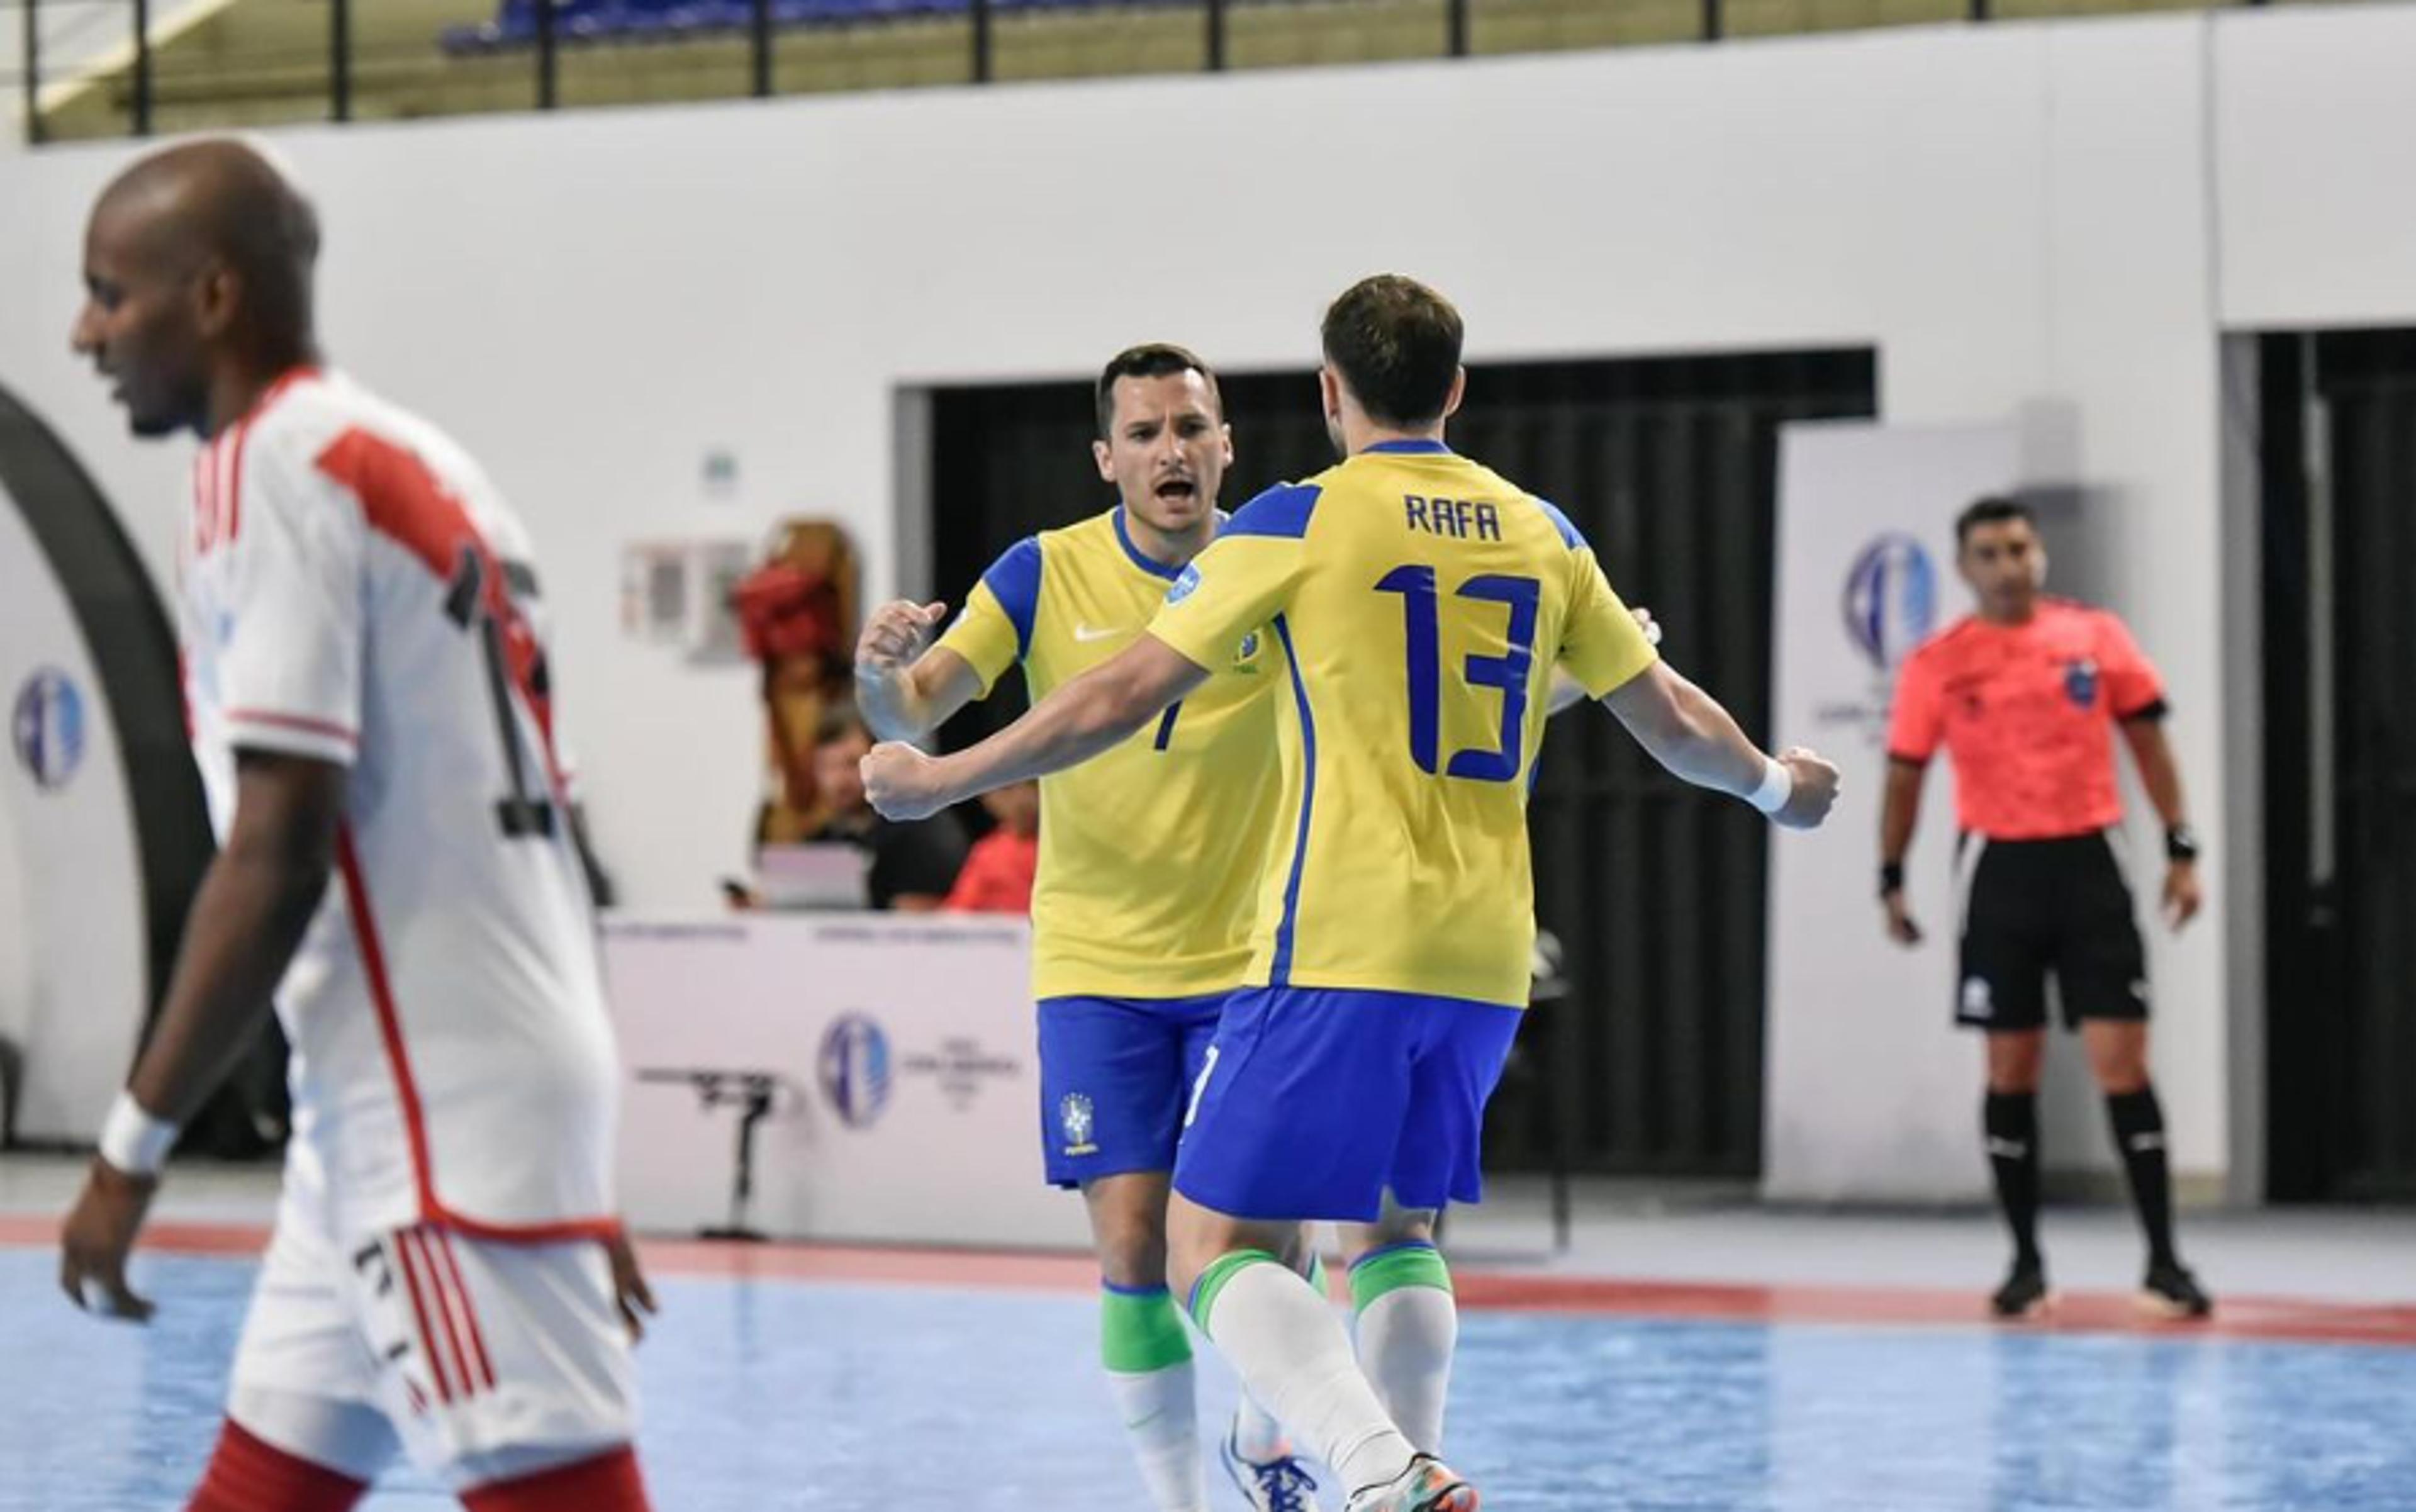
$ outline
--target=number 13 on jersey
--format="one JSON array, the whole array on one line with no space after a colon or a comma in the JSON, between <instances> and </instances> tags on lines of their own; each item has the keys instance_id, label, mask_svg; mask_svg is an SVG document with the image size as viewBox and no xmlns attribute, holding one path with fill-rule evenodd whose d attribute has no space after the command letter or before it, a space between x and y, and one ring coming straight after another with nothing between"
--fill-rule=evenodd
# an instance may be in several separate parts
<instances>
[{"instance_id":1,"label":"number 13 on jersey","mask_svg":"<svg viewBox=\"0 0 2416 1512\"><path fill-rule=\"evenodd\" d=\"M1469 577L1451 593L1456 614L1496 613L1503 611L1474 607L1500 605L1506 611L1506 649L1503 655L1469 655L1457 673L1469 687L1497 689L1501 695L1500 726L1494 748L1471 747L1455 751L1441 771L1448 777L1502 783L1515 779L1522 765L1524 727L1541 592L1540 582L1529 577L1487 574ZM1375 584L1376 591L1402 597L1405 626L1411 755L1420 770L1434 776L1441 763L1442 622L1445 605L1434 567L1406 564L1392 570Z\"/></svg>"}]
</instances>

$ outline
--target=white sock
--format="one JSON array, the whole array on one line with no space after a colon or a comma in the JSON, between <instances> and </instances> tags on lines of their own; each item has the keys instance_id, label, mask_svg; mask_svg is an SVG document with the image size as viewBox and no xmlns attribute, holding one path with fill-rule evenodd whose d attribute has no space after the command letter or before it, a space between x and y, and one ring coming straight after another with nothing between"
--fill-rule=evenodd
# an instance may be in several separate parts
<instances>
[{"instance_id":1,"label":"white sock","mask_svg":"<svg viewBox=\"0 0 2416 1512\"><path fill-rule=\"evenodd\" d=\"M1447 1395L1457 1330L1456 1303L1452 1293L1426 1285L1412 1285L1380 1294L1357 1314L1357 1357L1384 1407L1412 1444L1422 1453L1441 1456Z\"/></svg>"},{"instance_id":2,"label":"white sock","mask_svg":"<svg viewBox=\"0 0 2416 1512\"><path fill-rule=\"evenodd\" d=\"M1250 1462L1263 1464L1291 1454L1291 1447L1281 1424L1246 1390L1237 1410L1233 1429L1234 1446L1240 1458Z\"/></svg>"},{"instance_id":3,"label":"white sock","mask_svg":"<svg viewBox=\"0 0 2416 1512\"><path fill-rule=\"evenodd\" d=\"M1416 1452L1389 1417L1355 1361L1348 1335L1329 1305L1302 1278L1278 1263L1263 1259L1226 1270L1207 1300L1203 1327L1241 1377L1246 1389L1335 1472L1346 1489L1385 1484L1405 1472Z\"/></svg>"},{"instance_id":4,"label":"white sock","mask_svg":"<svg viewBox=\"0 0 2416 1512\"><path fill-rule=\"evenodd\" d=\"M1295 1453L1280 1422L1245 1390L1238 1408L1234 1427L1234 1448L1242 1459L1262 1465ZM1321 1261L1311 1253L1306 1262L1307 1269L1301 1273L1321 1297L1325 1296L1325 1273Z\"/></svg>"},{"instance_id":5,"label":"white sock","mask_svg":"<svg viewBox=\"0 0 2416 1512\"><path fill-rule=\"evenodd\" d=\"M1187 1361L1146 1373L1106 1372L1125 1432L1156 1512L1206 1512L1207 1504L1196 1410L1196 1368Z\"/></svg>"}]
</instances>

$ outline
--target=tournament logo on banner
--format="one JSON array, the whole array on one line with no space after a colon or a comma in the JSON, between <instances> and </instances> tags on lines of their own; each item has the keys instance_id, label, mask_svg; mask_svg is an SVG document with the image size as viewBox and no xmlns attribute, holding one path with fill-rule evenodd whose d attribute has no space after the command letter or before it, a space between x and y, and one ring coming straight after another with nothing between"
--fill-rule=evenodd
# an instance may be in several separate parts
<instances>
[{"instance_id":1,"label":"tournament logo on banner","mask_svg":"<svg viewBox=\"0 0 2416 1512\"><path fill-rule=\"evenodd\" d=\"M1937 627L1939 580L1934 555L1915 535L1892 529L1876 535L1855 554L1845 575L1841 605L1844 627L1862 666L1861 687L1854 696L1822 701L1816 717L1821 728L1852 728L1866 745L1876 746L1884 738L1896 669ZM1837 675L1850 675L1841 663Z\"/></svg>"},{"instance_id":2,"label":"tournament logo on banner","mask_svg":"<svg viewBox=\"0 0 2416 1512\"><path fill-rule=\"evenodd\" d=\"M1936 624L1937 570L1925 547L1911 535L1893 532L1878 536L1857 557L1847 578L1844 604L1848 632L1867 661L1882 671L1892 671L1932 633Z\"/></svg>"},{"instance_id":3,"label":"tournament logo on banner","mask_svg":"<svg viewBox=\"0 0 2416 1512\"><path fill-rule=\"evenodd\" d=\"M86 746L86 719L83 697L74 682L56 668L42 668L34 673L20 691L14 704L11 724L12 742L18 760L38 786L49 791L63 788L80 767Z\"/></svg>"},{"instance_id":4,"label":"tournament logo on banner","mask_svg":"<svg viewBox=\"0 0 2416 1512\"><path fill-rule=\"evenodd\" d=\"M833 1022L825 1034L819 1057L820 1081L835 1111L848 1126L863 1129L876 1121L888 1102L893 1084L890 1044L887 1034L871 1018L859 1014L847 1014Z\"/></svg>"}]
</instances>

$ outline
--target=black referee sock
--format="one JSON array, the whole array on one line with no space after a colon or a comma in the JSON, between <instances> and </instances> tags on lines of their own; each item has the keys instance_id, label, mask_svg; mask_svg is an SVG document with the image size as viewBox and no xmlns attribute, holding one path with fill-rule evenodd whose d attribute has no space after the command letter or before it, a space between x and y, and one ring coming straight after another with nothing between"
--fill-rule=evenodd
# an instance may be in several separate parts
<instances>
[{"instance_id":1,"label":"black referee sock","mask_svg":"<svg viewBox=\"0 0 2416 1512\"><path fill-rule=\"evenodd\" d=\"M2034 1267L2042 1263L2037 1242L2040 1160L2038 1149L2036 1094L2031 1093L2007 1094L1989 1092L1985 1099L1984 1121L1986 1149L1993 1169L2000 1203L2016 1246L2016 1264Z\"/></svg>"},{"instance_id":2,"label":"black referee sock","mask_svg":"<svg viewBox=\"0 0 2416 1512\"><path fill-rule=\"evenodd\" d=\"M2106 1102L2115 1141L2126 1167L2135 1202L2149 1246L2151 1266L2179 1266L2172 1232L2171 1190L2164 1116L2152 1085L2144 1085L2135 1092L2107 1096Z\"/></svg>"}]
</instances>

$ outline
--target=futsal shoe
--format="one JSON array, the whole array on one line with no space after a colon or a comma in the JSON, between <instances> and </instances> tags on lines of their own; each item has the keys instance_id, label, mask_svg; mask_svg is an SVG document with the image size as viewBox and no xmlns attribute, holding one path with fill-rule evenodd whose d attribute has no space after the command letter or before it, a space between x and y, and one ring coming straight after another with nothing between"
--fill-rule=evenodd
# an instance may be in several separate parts
<instances>
[{"instance_id":1,"label":"futsal shoe","mask_svg":"<svg viewBox=\"0 0 2416 1512\"><path fill-rule=\"evenodd\" d=\"M1478 1512L1478 1492L1433 1457L1419 1454L1397 1478L1382 1485L1366 1488L1352 1494L1344 1512Z\"/></svg>"},{"instance_id":2,"label":"futsal shoe","mask_svg":"<svg viewBox=\"0 0 2416 1512\"><path fill-rule=\"evenodd\" d=\"M2049 1309L2050 1296L2043 1266L2037 1262L2017 1262L2007 1278L1991 1297L1991 1309L1997 1318L2012 1321L2031 1320L2044 1315Z\"/></svg>"},{"instance_id":3,"label":"futsal shoe","mask_svg":"<svg viewBox=\"0 0 2416 1512\"><path fill-rule=\"evenodd\" d=\"M1238 1421L1221 1446L1222 1463L1251 1512L1321 1512L1313 1493L1318 1484L1296 1458L1287 1454L1263 1461L1252 1461L1238 1451Z\"/></svg>"},{"instance_id":4,"label":"futsal shoe","mask_svg":"<svg viewBox=\"0 0 2416 1512\"><path fill-rule=\"evenodd\" d=\"M2151 1266L2137 1300L2142 1310L2153 1316L2175 1321L2205 1319L2212 1314L2213 1303L2189 1270L2176 1263Z\"/></svg>"}]
</instances>

